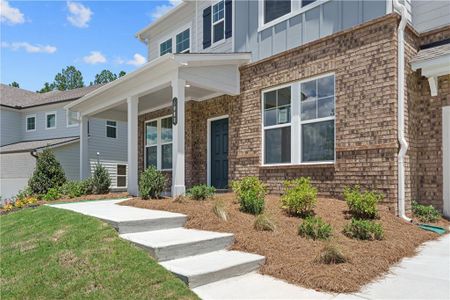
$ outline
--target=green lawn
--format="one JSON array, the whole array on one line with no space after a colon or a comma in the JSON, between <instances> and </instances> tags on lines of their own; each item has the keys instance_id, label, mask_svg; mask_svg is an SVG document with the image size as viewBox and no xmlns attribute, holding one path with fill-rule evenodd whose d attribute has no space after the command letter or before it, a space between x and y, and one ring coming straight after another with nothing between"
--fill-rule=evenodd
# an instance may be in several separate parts
<instances>
[{"instance_id":1,"label":"green lawn","mask_svg":"<svg viewBox=\"0 0 450 300\"><path fill-rule=\"evenodd\" d=\"M109 226L93 218L68 211L42 206L34 209L29 208L0 217L0 298L33 299L75 298L80 299L90 298L97 299L197 299L195 295L179 280L160 266L145 252L120 239L115 231Z\"/></svg>"}]
</instances>

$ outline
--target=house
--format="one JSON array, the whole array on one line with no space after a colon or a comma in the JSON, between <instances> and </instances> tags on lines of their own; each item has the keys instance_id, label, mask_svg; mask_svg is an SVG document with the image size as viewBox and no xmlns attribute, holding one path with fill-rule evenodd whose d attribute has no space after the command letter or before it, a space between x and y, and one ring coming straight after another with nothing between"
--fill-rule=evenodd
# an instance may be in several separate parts
<instances>
[{"instance_id":1,"label":"house","mask_svg":"<svg viewBox=\"0 0 450 300\"><path fill-rule=\"evenodd\" d=\"M68 179L73 180L79 180L80 176L79 166L80 128L77 117L77 113L64 110L64 106L99 88L99 86L92 86L66 91L54 91L41 94L1 84L0 89L1 100L0 107L0 167L1 195L3 199L11 197L26 186L29 178L33 173L36 161L35 154L47 147L50 147L61 164ZM90 168L99 160L109 171L113 189L126 188L127 153L126 149L127 137L126 132L127 124L121 121L96 118L91 118L89 125L89 140L90 144L88 157Z\"/></svg>"},{"instance_id":2,"label":"house","mask_svg":"<svg viewBox=\"0 0 450 300\"><path fill-rule=\"evenodd\" d=\"M274 194L281 192L283 180L301 176L310 176L321 193L340 197L345 186L357 184L382 192L391 210L404 218L413 200L431 204L450 216L450 25L450 5L449 1L369 0L340 1L336 0L245 1L220 0L216 1L184 1L165 15L137 33L136 37L148 46L148 62L141 68L95 90L66 106L70 111L80 113L81 130L80 171L84 178L89 172L89 146L87 121L100 115L109 118L117 117L127 122L128 191L135 196L138 192L138 174L151 164L168 174L172 195L182 194L192 185L206 183L225 190L232 180L251 175L260 177Z\"/></svg>"}]
</instances>

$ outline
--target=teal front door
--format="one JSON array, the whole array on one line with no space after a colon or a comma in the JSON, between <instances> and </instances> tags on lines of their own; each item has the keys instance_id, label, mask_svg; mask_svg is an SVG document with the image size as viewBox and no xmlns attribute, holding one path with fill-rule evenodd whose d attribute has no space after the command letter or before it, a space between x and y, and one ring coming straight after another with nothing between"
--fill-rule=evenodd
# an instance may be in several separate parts
<instances>
[{"instance_id":1,"label":"teal front door","mask_svg":"<svg viewBox=\"0 0 450 300\"><path fill-rule=\"evenodd\" d=\"M211 166L211 185L218 189L228 189L228 118L222 119L211 122Z\"/></svg>"}]
</instances>

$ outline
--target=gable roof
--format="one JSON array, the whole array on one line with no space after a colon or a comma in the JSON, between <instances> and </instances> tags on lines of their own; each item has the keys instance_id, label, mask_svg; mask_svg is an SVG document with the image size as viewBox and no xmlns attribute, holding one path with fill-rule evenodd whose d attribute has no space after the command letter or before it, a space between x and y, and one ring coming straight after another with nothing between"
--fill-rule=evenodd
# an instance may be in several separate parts
<instances>
[{"instance_id":1,"label":"gable roof","mask_svg":"<svg viewBox=\"0 0 450 300\"><path fill-rule=\"evenodd\" d=\"M25 152L37 150L42 149L48 147L55 147L65 145L69 143L77 142L79 139L79 137L75 136L73 137L68 137L48 139L39 140L23 141L10 144L0 147L0 153L4 154L5 153L10 153Z\"/></svg>"},{"instance_id":2,"label":"gable roof","mask_svg":"<svg viewBox=\"0 0 450 300\"><path fill-rule=\"evenodd\" d=\"M22 89L13 87L1 83L0 88L0 105L18 109L28 108L31 107L51 104L68 101L72 101L78 99L100 87L103 84L90 86L64 91L53 91L45 93L37 93Z\"/></svg>"}]
</instances>

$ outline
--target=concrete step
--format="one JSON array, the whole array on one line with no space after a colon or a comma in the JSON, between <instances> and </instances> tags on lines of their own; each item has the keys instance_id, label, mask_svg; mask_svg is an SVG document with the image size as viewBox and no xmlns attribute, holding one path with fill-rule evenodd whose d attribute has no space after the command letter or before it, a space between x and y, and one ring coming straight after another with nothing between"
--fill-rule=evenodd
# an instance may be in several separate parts
<instances>
[{"instance_id":1,"label":"concrete step","mask_svg":"<svg viewBox=\"0 0 450 300\"><path fill-rule=\"evenodd\" d=\"M184 226L187 220L187 216L179 214L178 215L165 217L164 216L138 220L128 221L120 221L116 222L109 220L103 220L109 223L121 234L142 232L153 231L175 228L179 228Z\"/></svg>"},{"instance_id":2,"label":"concrete step","mask_svg":"<svg viewBox=\"0 0 450 300\"><path fill-rule=\"evenodd\" d=\"M234 235L229 233L221 233L181 228L170 229L122 234L120 236L125 239L132 242L138 246L148 250L153 257L159 261L163 261L206 253L225 249L233 243L234 239Z\"/></svg>"},{"instance_id":3,"label":"concrete step","mask_svg":"<svg viewBox=\"0 0 450 300\"><path fill-rule=\"evenodd\" d=\"M220 250L204 254L181 258L163 262L160 264L177 276L192 288L213 282L249 273L249 272L257 270L260 266L264 264L265 260L264 256L237 251Z\"/></svg>"}]
</instances>

